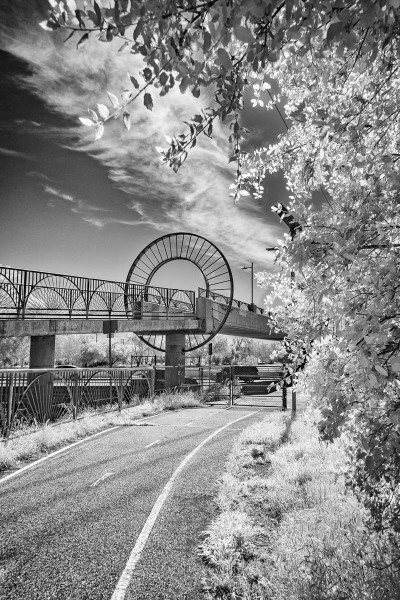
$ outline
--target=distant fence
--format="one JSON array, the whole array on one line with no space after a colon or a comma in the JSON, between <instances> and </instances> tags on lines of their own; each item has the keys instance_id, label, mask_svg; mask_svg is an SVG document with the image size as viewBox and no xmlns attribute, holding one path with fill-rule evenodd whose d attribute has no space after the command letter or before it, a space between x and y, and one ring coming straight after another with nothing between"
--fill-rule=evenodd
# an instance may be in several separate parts
<instances>
[{"instance_id":1,"label":"distant fence","mask_svg":"<svg viewBox=\"0 0 400 600\"><path fill-rule=\"evenodd\" d=\"M287 409L287 393L288 383L282 380L283 368L282 364L273 364L269 365L215 365L168 367L157 366L155 373L155 392L165 389L165 371L169 369L175 369L179 390L190 390L201 393L205 402L212 404L224 404L232 406L246 398L248 405L253 400L255 404L262 401L262 406L281 407L283 411Z\"/></svg>"},{"instance_id":2,"label":"distant fence","mask_svg":"<svg viewBox=\"0 0 400 600\"><path fill-rule=\"evenodd\" d=\"M122 408L122 406L133 406L140 403L142 399L154 395L154 367L141 366L136 368L112 369L101 368L87 369L67 369L59 368L43 370L32 369L12 370L1 370L0 375L0 433L7 438L11 433L30 425L75 419L82 412L89 409Z\"/></svg>"},{"instance_id":3,"label":"distant fence","mask_svg":"<svg viewBox=\"0 0 400 600\"><path fill-rule=\"evenodd\" d=\"M94 368L14 369L0 370L0 435L5 438L31 425L72 420L89 409L97 411L138 405L146 398L150 398L166 389L166 371L174 371L172 380L177 381L176 390L200 393L205 403L232 406L245 400L247 404L255 405L263 398L263 406L287 409L287 384L282 380L283 370L282 365L246 365L166 366L153 364L129 368Z\"/></svg>"}]
</instances>

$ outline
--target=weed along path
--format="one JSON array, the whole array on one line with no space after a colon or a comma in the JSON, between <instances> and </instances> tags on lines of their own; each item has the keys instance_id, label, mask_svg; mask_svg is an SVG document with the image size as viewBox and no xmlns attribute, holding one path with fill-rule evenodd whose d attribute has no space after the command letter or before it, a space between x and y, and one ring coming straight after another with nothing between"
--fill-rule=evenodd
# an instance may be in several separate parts
<instances>
[{"instance_id":1,"label":"weed along path","mask_svg":"<svg viewBox=\"0 0 400 600\"><path fill-rule=\"evenodd\" d=\"M215 515L216 480L223 474L225 461L235 439L243 428L263 418L265 410L245 408L229 410L210 408L194 408L150 417L134 426L116 428L50 458L10 479L0 483L0 599L115 600L194 600L202 598L201 585L201 561L197 554L201 534Z\"/></svg>"}]
</instances>

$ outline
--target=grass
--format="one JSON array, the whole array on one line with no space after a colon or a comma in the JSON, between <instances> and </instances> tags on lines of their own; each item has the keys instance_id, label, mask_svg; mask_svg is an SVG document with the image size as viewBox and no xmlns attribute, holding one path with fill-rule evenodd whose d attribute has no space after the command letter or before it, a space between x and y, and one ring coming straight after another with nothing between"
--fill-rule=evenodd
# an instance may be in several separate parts
<instances>
[{"instance_id":1,"label":"grass","mask_svg":"<svg viewBox=\"0 0 400 600\"><path fill-rule=\"evenodd\" d=\"M140 418L168 410L176 410L180 408L197 406L201 403L200 396L189 391L182 393L165 392L130 408L126 408L120 412L113 410L105 410L99 413L93 410L87 410L75 421L58 424L49 424L39 427L31 426L19 431L19 435L8 440L0 442L0 472L17 468L25 461L36 460L49 452L112 426L121 425L132 425Z\"/></svg>"},{"instance_id":2,"label":"grass","mask_svg":"<svg viewBox=\"0 0 400 600\"><path fill-rule=\"evenodd\" d=\"M218 497L219 516L208 528L200 550L205 563L204 586L206 599L244 600L400 600L400 535L379 534L368 529L367 518L363 508L344 486L345 456L340 442L330 445L320 443L311 416L302 416L293 421L283 413L271 413L264 421L245 430L233 450L220 486Z\"/></svg>"}]
</instances>

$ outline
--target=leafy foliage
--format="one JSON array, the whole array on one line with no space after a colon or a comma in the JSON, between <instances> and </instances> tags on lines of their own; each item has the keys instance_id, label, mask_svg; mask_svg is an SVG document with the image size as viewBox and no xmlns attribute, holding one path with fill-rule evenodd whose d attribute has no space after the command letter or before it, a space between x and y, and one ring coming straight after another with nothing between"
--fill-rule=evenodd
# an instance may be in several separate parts
<instances>
[{"instance_id":1,"label":"leafy foliage","mask_svg":"<svg viewBox=\"0 0 400 600\"><path fill-rule=\"evenodd\" d=\"M400 527L400 324L399 277L400 225L398 203L400 187L399 102L399 56L400 0L269 0L248 0L233 2L226 0L119 0L107 8L98 1L84 7L73 2L51 0L49 20L41 25L48 30L62 29L79 36L79 51L91 35L106 43L121 37L122 49L143 56L144 71L128 78L133 89L109 94L111 106L99 105L82 123L95 128L97 140L103 134L105 122L125 113L124 122L128 129L127 105L140 96L151 111L156 90L162 97L175 85L197 97L205 87L213 91L214 104L187 122L188 132L167 139L168 149L158 148L163 162L178 170L201 133L211 136L214 119L231 122L232 159L237 162L236 182L231 187L235 201L251 193L260 198L265 174L283 169L291 195L288 209L302 228L294 237L288 234L278 247L277 260L283 271L275 276L259 274L259 280L270 292L267 303L275 315L276 325L289 333L288 341L295 359L312 358L303 378L322 408L321 433L330 440L344 432L349 438L349 456L353 457L349 481L370 508L376 527ZM246 89L254 91L252 105L270 109L283 100L289 130L273 145L244 153L241 141L248 134L239 123ZM327 203L318 210L312 210L312 192L323 188Z\"/></svg>"}]
</instances>

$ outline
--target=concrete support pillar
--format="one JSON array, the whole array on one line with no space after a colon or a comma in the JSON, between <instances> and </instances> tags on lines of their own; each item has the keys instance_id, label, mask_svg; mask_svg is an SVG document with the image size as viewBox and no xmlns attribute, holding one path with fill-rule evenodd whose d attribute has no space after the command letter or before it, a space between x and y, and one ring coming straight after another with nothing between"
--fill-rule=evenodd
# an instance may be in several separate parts
<instances>
[{"instance_id":1,"label":"concrete support pillar","mask_svg":"<svg viewBox=\"0 0 400 600\"><path fill-rule=\"evenodd\" d=\"M35 369L48 368L53 368L55 359L55 335L45 335L41 336L31 336L30 347L30 353L29 368Z\"/></svg>"},{"instance_id":2,"label":"concrete support pillar","mask_svg":"<svg viewBox=\"0 0 400 600\"><path fill-rule=\"evenodd\" d=\"M185 372L184 366L185 364L185 355L184 351L185 343L185 334L180 332L178 333L166 333L165 376L165 388L168 389L179 387L180 384L184 382Z\"/></svg>"},{"instance_id":3,"label":"concrete support pillar","mask_svg":"<svg viewBox=\"0 0 400 600\"><path fill-rule=\"evenodd\" d=\"M35 405L31 407L32 414L38 421L43 423L53 418L53 391L54 375L51 373L43 373L38 378L37 373L33 373L28 376L28 381L34 381L34 390L31 395L35 397ZM54 368L55 354L55 335L46 335L42 336L31 336L30 349L30 357L29 368L36 369L41 369Z\"/></svg>"}]
</instances>

